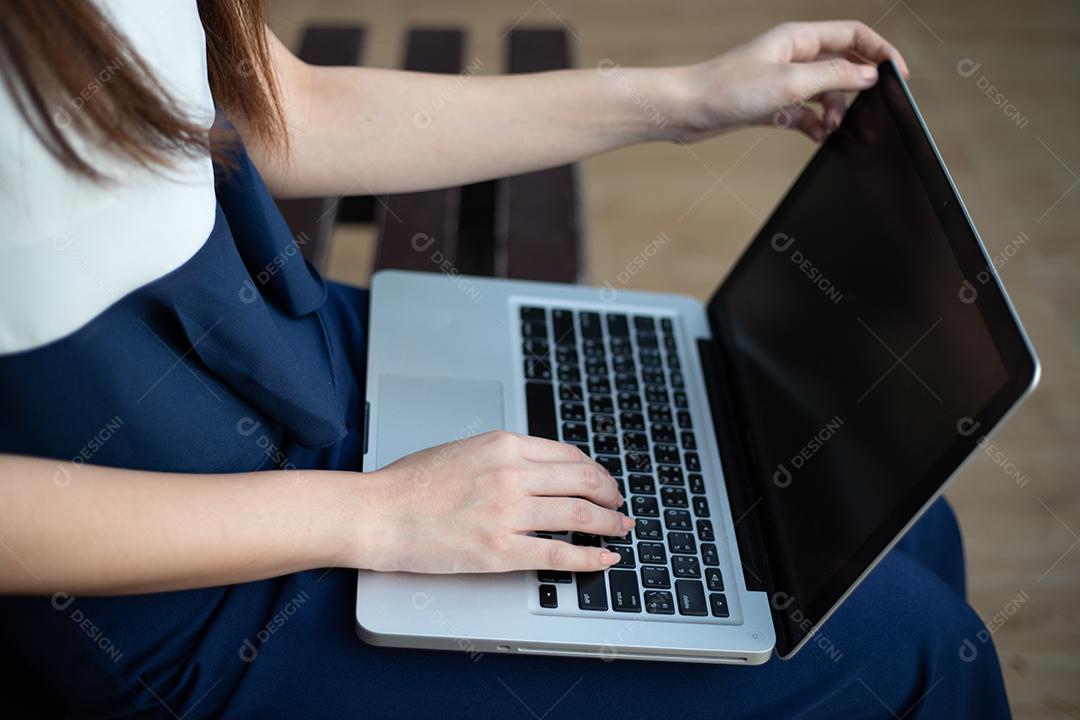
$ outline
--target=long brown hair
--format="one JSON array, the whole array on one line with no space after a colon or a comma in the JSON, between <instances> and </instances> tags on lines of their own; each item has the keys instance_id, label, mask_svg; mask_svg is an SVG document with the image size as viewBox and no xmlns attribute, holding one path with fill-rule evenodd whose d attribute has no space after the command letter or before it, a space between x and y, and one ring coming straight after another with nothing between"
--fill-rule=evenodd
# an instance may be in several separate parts
<instances>
[{"instance_id":1,"label":"long brown hair","mask_svg":"<svg viewBox=\"0 0 1080 720\"><path fill-rule=\"evenodd\" d=\"M74 146L71 133L105 150L147 167L166 167L178 154L192 156L212 151L207 131L187 117L144 61L92 0L0 0L0 74L18 109L44 146L67 167L94 180L107 179ZM216 103L233 119L271 146L288 146L280 92L272 68L265 28L265 6L261 0L196 0L206 37L209 83Z\"/></svg>"}]
</instances>

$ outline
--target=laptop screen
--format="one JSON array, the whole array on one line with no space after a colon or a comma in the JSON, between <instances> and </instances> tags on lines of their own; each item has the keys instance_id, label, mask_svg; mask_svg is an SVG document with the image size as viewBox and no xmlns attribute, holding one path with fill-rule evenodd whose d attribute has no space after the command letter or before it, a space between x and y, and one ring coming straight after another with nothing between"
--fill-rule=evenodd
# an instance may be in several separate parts
<instances>
[{"instance_id":1,"label":"laptop screen","mask_svg":"<svg viewBox=\"0 0 1080 720\"><path fill-rule=\"evenodd\" d=\"M765 537L780 655L788 654L819 623L1035 380L1035 361L976 236L894 67L884 64L879 84L855 99L842 125L818 152L710 302L710 316L721 337L740 422L745 425L745 451L757 501L752 513Z\"/></svg>"}]
</instances>

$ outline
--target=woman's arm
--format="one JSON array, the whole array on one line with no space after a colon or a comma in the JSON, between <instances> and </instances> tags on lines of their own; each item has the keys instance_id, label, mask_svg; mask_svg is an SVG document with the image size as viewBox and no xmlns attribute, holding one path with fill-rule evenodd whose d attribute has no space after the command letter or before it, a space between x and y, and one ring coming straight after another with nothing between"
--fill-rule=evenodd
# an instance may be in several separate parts
<instances>
[{"instance_id":1,"label":"woman's arm","mask_svg":"<svg viewBox=\"0 0 1080 720\"><path fill-rule=\"evenodd\" d=\"M419 452L374 473L290 470L217 475L144 472L0 455L0 594L118 594L172 590L244 582L315 568L332 566L439 573L532 569L600 570L619 560L618 554L525 535L528 531L558 528L611 536L625 534L634 522L614 509L624 503L610 474L574 447L499 431Z\"/></svg>"},{"instance_id":2,"label":"woman's arm","mask_svg":"<svg viewBox=\"0 0 1080 720\"><path fill-rule=\"evenodd\" d=\"M844 108L843 92L865 89L876 81L876 63L891 58L907 71L899 52L861 22L786 23L712 60L692 66L647 69L622 67L606 62L593 69L504 76L441 75L362 68L308 66L297 59L274 37L270 38L275 69L279 77L290 134L291 156L247 138L254 158L272 190L279 196L363 194L421 190L461 184L564 164L632 144L657 140L694 141L741 126L774 122L798 129L818 141L838 124ZM824 106L824 117L804 105L811 100Z\"/></svg>"}]
</instances>

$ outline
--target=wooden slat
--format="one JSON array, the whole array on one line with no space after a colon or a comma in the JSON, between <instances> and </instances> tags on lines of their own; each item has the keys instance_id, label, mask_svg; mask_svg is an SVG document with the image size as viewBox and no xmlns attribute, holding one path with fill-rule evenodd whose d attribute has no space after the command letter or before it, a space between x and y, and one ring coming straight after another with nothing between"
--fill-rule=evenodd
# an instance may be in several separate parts
<instances>
[{"instance_id":1,"label":"wooden slat","mask_svg":"<svg viewBox=\"0 0 1080 720\"><path fill-rule=\"evenodd\" d=\"M375 259L375 270L392 269L439 271L444 262L455 263L457 258L458 228L461 188L447 189L385 196L376 209L376 217L379 224L379 236ZM457 73L461 71L464 40L463 31L454 29L412 29L408 34L405 69L438 73ZM438 112L434 108L419 108L418 112Z\"/></svg>"},{"instance_id":2,"label":"wooden slat","mask_svg":"<svg viewBox=\"0 0 1080 720\"><path fill-rule=\"evenodd\" d=\"M334 225L343 208L343 202L337 198L280 199L277 204L298 243L305 258L319 269L324 269ZM316 65L358 65L361 60L365 35L362 26L308 26L304 32L299 55L303 61ZM364 205L362 200L351 207L353 216Z\"/></svg>"},{"instance_id":3,"label":"wooden slat","mask_svg":"<svg viewBox=\"0 0 1080 720\"><path fill-rule=\"evenodd\" d=\"M494 273L503 277L573 283L583 276L581 243L580 197L576 166L568 165L504 179L496 182L496 238ZM572 63L568 35L564 28L552 29L513 29L509 36L508 70L512 73L538 72L570 67Z\"/></svg>"}]
</instances>

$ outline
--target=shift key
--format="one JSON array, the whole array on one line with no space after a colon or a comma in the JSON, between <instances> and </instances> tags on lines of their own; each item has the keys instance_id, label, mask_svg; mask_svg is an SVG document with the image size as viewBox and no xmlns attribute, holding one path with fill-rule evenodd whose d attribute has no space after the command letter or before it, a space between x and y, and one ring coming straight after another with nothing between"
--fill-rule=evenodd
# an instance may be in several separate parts
<instances>
[{"instance_id":1,"label":"shift key","mask_svg":"<svg viewBox=\"0 0 1080 720\"><path fill-rule=\"evenodd\" d=\"M606 611L608 607L605 581L603 572L577 572L576 575L579 609L586 610Z\"/></svg>"},{"instance_id":2,"label":"shift key","mask_svg":"<svg viewBox=\"0 0 1080 720\"><path fill-rule=\"evenodd\" d=\"M615 611L626 612L640 612L641 608L636 571L630 570L610 570L609 575L611 590L612 607Z\"/></svg>"}]
</instances>

